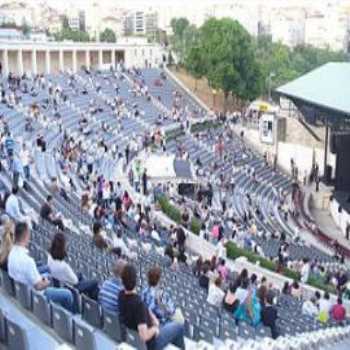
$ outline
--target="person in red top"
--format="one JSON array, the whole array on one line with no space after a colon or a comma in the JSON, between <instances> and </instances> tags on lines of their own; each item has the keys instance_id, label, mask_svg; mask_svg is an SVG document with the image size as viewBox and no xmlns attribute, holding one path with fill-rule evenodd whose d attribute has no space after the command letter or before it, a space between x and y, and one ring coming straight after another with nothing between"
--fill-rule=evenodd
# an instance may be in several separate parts
<instances>
[{"instance_id":1,"label":"person in red top","mask_svg":"<svg viewBox=\"0 0 350 350\"><path fill-rule=\"evenodd\" d=\"M330 313L332 319L338 322L341 322L345 320L346 312L345 308L342 304L342 299L340 298L337 299L337 304L335 304L332 308Z\"/></svg>"}]
</instances>

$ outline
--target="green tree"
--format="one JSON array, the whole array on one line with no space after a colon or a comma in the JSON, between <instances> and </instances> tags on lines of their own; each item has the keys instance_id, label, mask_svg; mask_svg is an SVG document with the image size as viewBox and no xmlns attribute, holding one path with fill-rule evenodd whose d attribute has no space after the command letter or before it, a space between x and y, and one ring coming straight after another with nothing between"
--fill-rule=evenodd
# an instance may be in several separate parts
<instances>
[{"instance_id":1,"label":"green tree","mask_svg":"<svg viewBox=\"0 0 350 350\"><path fill-rule=\"evenodd\" d=\"M69 21L67 16L65 15L63 15L62 18L62 29L68 29L69 27Z\"/></svg>"},{"instance_id":2,"label":"green tree","mask_svg":"<svg viewBox=\"0 0 350 350\"><path fill-rule=\"evenodd\" d=\"M200 29L200 53L203 61L205 75L210 86L215 89L221 89L224 94L224 110L226 110L228 98L231 92L234 97L244 100L251 100L260 95L262 86L262 75L260 66L256 59L253 45L251 37L247 31L236 21L226 18L220 20L213 18L205 22Z\"/></svg>"},{"instance_id":3,"label":"green tree","mask_svg":"<svg viewBox=\"0 0 350 350\"><path fill-rule=\"evenodd\" d=\"M185 67L188 72L195 78L195 84L194 88L195 92L197 90L197 86L198 80L202 78L205 74L205 61L201 51L201 47L197 46L193 46L195 47L191 47L185 59Z\"/></svg>"},{"instance_id":4,"label":"green tree","mask_svg":"<svg viewBox=\"0 0 350 350\"><path fill-rule=\"evenodd\" d=\"M31 29L31 28L27 22L25 18L24 19L23 17L22 22L21 28L24 35L28 35L30 33Z\"/></svg>"},{"instance_id":5,"label":"green tree","mask_svg":"<svg viewBox=\"0 0 350 350\"><path fill-rule=\"evenodd\" d=\"M90 41L90 38L88 33L81 31L77 30L73 30L70 28L62 28L62 30L61 31L54 34L54 37L56 41L60 41L69 40L76 42L86 42Z\"/></svg>"},{"instance_id":6,"label":"green tree","mask_svg":"<svg viewBox=\"0 0 350 350\"><path fill-rule=\"evenodd\" d=\"M273 89L310 71L328 62L338 62L347 61L348 57L344 53L340 52L332 51L328 49L322 49L309 46L299 46L293 49L279 42L275 43L267 36L261 36L257 38L256 44L257 58L261 65L264 84L263 85L263 90L266 94L268 90L268 85L271 84L271 88ZM274 79L268 79L272 74Z\"/></svg>"},{"instance_id":7,"label":"green tree","mask_svg":"<svg viewBox=\"0 0 350 350\"><path fill-rule=\"evenodd\" d=\"M182 38L185 30L190 24L189 22L186 18L180 17L182 18L174 18L172 19L170 24L174 35L175 36L179 38Z\"/></svg>"},{"instance_id":8,"label":"green tree","mask_svg":"<svg viewBox=\"0 0 350 350\"><path fill-rule=\"evenodd\" d=\"M103 42L115 43L117 39L116 36L115 32L111 29L110 28L106 28L103 32L100 33L100 41Z\"/></svg>"}]
</instances>

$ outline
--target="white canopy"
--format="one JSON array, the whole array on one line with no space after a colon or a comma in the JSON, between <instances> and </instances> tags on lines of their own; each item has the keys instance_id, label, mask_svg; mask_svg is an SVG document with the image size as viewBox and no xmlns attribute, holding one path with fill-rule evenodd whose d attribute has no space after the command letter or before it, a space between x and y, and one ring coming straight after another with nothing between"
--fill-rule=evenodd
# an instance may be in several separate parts
<instances>
[{"instance_id":1,"label":"white canopy","mask_svg":"<svg viewBox=\"0 0 350 350\"><path fill-rule=\"evenodd\" d=\"M146 158L142 166L147 169L147 173L150 178L175 178L176 176L174 165L175 155L168 156L153 154Z\"/></svg>"}]
</instances>

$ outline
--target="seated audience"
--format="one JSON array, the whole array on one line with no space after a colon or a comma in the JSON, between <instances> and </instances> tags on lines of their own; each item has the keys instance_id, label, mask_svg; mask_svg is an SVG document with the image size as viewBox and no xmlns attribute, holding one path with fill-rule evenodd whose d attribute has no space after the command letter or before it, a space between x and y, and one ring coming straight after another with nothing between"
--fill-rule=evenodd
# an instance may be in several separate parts
<instances>
[{"instance_id":1,"label":"seated audience","mask_svg":"<svg viewBox=\"0 0 350 350\"><path fill-rule=\"evenodd\" d=\"M262 322L265 327L269 327L271 331L272 338L275 339L279 336L279 332L276 323L278 316L277 308L274 305L274 294L270 291L267 295L265 302L265 305L262 310L261 316Z\"/></svg>"},{"instance_id":2,"label":"seated audience","mask_svg":"<svg viewBox=\"0 0 350 350\"><path fill-rule=\"evenodd\" d=\"M339 296L337 299L337 303L331 308L330 314L332 319L337 322L341 322L345 320L346 316L346 310L344 306L343 305L342 300Z\"/></svg>"},{"instance_id":3,"label":"seated audience","mask_svg":"<svg viewBox=\"0 0 350 350\"><path fill-rule=\"evenodd\" d=\"M15 229L15 243L9 254L8 261L8 272L10 277L19 282L23 283L29 287L34 289L37 291L43 291L48 300L59 304L71 311L74 309L72 293L68 289L62 288L56 288L50 287L50 281L46 278L41 276L38 271L37 267L33 258L28 255L27 247L30 240L30 233L29 226L25 223L17 223Z\"/></svg>"},{"instance_id":4,"label":"seated audience","mask_svg":"<svg viewBox=\"0 0 350 350\"><path fill-rule=\"evenodd\" d=\"M40 214L41 218L48 221L59 228L59 229L63 231L64 229L64 225L62 219L59 215L54 213L52 208L53 204L53 199L51 195L48 195L46 201L42 206L40 212Z\"/></svg>"},{"instance_id":5,"label":"seated audience","mask_svg":"<svg viewBox=\"0 0 350 350\"><path fill-rule=\"evenodd\" d=\"M210 280L208 275L209 271L209 267L207 263L204 263L201 273L200 273L198 281L199 281L199 286L207 290L209 289L209 282Z\"/></svg>"},{"instance_id":6,"label":"seated audience","mask_svg":"<svg viewBox=\"0 0 350 350\"><path fill-rule=\"evenodd\" d=\"M174 316L175 312L175 305L167 294L160 288L159 283L161 276L161 269L157 266L158 267L151 268L148 272L148 286L142 291L141 298L144 303L148 308L157 318L161 324L163 324L170 320Z\"/></svg>"},{"instance_id":7,"label":"seated audience","mask_svg":"<svg viewBox=\"0 0 350 350\"><path fill-rule=\"evenodd\" d=\"M329 294L326 292L325 291L323 298L322 297L319 301L319 313L318 318L320 322L325 323L329 320L330 313L332 305L331 303Z\"/></svg>"},{"instance_id":8,"label":"seated audience","mask_svg":"<svg viewBox=\"0 0 350 350\"><path fill-rule=\"evenodd\" d=\"M22 214L22 212L19 199L17 195L18 195L18 189L17 187L13 187L12 192L8 198L7 199L5 205L5 210L8 215L14 220L17 222L26 222L29 224L30 220L26 215Z\"/></svg>"},{"instance_id":9,"label":"seated audience","mask_svg":"<svg viewBox=\"0 0 350 350\"><path fill-rule=\"evenodd\" d=\"M5 271L9 270L8 269L8 257L14 243L14 225L12 221L7 217L7 222L3 225L4 227L1 240L0 257L0 268Z\"/></svg>"},{"instance_id":10,"label":"seated audience","mask_svg":"<svg viewBox=\"0 0 350 350\"><path fill-rule=\"evenodd\" d=\"M298 282L296 281L294 281L291 286L291 289L290 294L294 297L300 299L301 299L302 295L302 291L300 286Z\"/></svg>"},{"instance_id":11,"label":"seated audience","mask_svg":"<svg viewBox=\"0 0 350 350\"><path fill-rule=\"evenodd\" d=\"M121 323L130 329L137 331L142 341L145 342L148 350L162 350L170 343L181 349L185 349L184 336L184 326L176 322L168 322L164 325L160 327L158 319L154 315L146 306L142 301L136 291L137 272L133 265L127 264L124 268L122 274L122 280L124 288L119 295L119 312Z\"/></svg>"},{"instance_id":12,"label":"seated audience","mask_svg":"<svg viewBox=\"0 0 350 350\"><path fill-rule=\"evenodd\" d=\"M98 291L98 282L95 280L84 280L78 277L66 261L67 254L66 249L66 241L65 237L63 233L57 233L54 237L52 241L48 256L48 265L50 272L51 277L59 283L66 284L64 283L74 286L79 292L87 295L91 298L96 300Z\"/></svg>"},{"instance_id":13,"label":"seated audience","mask_svg":"<svg viewBox=\"0 0 350 350\"><path fill-rule=\"evenodd\" d=\"M123 287L121 280L121 276L124 266L125 268L126 263L123 259L118 259L115 264L113 270L113 277L103 282L98 295L98 300L103 309L110 312L115 313L119 313L119 294Z\"/></svg>"},{"instance_id":14,"label":"seated audience","mask_svg":"<svg viewBox=\"0 0 350 350\"><path fill-rule=\"evenodd\" d=\"M304 301L302 305L302 314L309 316L314 317L319 313L319 308L318 310L316 298L313 297L313 298Z\"/></svg>"},{"instance_id":15,"label":"seated audience","mask_svg":"<svg viewBox=\"0 0 350 350\"><path fill-rule=\"evenodd\" d=\"M101 249L105 249L109 247L108 243L103 234L102 230L102 226L99 222L95 222L93 225L93 242L97 248Z\"/></svg>"},{"instance_id":16,"label":"seated audience","mask_svg":"<svg viewBox=\"0 0 350 350\"><path fill-rule=\"evenodd\" d=\"M236 289L233 284L231 284L227 291L223 301L223 307L228 311L231 313L234 313L240 303L236 296Z\"/></svg>"},{"instance_id":17,"label":"seated audience","mask_svg":"<svg viewBox=\"0 0 350 350\"><path fill-rule=\"evenodd\" d=\"M214 282L215 283L210 283L208 293L207 302L213 305L214 306L221 306L225 295L224 291L221 289L222 281L221 277L217 277Z\"/></svg>"}]
</instances>

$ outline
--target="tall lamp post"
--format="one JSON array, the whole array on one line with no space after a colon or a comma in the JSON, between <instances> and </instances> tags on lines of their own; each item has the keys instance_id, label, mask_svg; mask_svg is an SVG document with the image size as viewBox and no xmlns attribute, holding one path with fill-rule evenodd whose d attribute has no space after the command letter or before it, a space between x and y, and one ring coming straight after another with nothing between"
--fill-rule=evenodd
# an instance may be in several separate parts
<instances>
[{"instance_id":1,"label":"tall lamp post","mask_svg":"<svg viewBox=\"0 0 350 350\"><path fill-rule=\"evenodd\" d=\"M216 100L217 90L216 89L212 89L213 99L213 108L217 107L216 106Z\"/></svg>"},{"instance_id":2,"label":"tall lamp post","mask_svg":"<svg viewBox=\"0 0 350 350\"><path fill-rule=\"evenodd\" d=\"M269 76L268 77L268 100L270 103L272 99L271 96L271 88L272 78L275 77L275 73L274 72L270 72Z\"/></svg>"}]
</instances>

